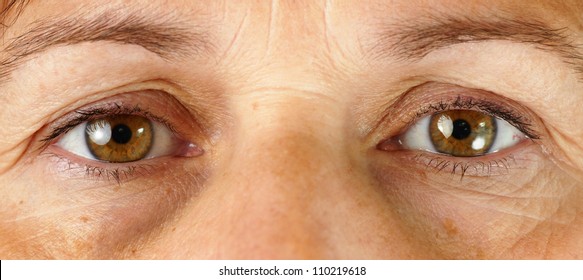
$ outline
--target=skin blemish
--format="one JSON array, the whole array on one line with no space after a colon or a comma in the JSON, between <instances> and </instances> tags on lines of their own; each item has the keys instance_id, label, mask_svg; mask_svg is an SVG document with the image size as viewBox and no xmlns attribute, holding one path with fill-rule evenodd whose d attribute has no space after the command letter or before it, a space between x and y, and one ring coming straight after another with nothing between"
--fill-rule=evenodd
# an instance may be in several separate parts
<instances>
[{"instance_id":1,"label":"skin blemish","mask_svg":"<svg viewBox=\"0 0 583 280\"><path fill-rule=\"evenodd\" d=\"M90 221L90 220L89 218L85 216L82 216L78 219L84 223L86 223Z\"/></svg>"},{"instance_id":2,"label":"skin blemish","mask_svg":"<svg viewBox=\"0 0 583 280\"><path fill-rule=\"evenodd\" d=\"M445 218L443 222L443 226L448 236L454 236L458 234L458 229L455 224L453 220L449 218Z\"/></svg>"}]
</instances>

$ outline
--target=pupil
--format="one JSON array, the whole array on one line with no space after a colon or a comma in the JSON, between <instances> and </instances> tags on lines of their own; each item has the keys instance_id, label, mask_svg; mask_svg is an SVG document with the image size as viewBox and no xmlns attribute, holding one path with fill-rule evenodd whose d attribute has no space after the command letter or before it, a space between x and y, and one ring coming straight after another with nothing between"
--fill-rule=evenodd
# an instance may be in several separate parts
<instances>
[{"instance_id":1,"label":"pupil","mask_svg":"<svg viewBox=\"0 0 583 280\"><path fill-rule=\"evenodd\" d=\"M452 136L457 139L460 140L467 138L471 133L471 128L469 124L469 123L462 119L458 119L453 122L453 129Z\"/></svg>"},{"instance_id":2,"label":"pupil","mask_svg":"<svg viewBox=\"0 0 583 280\"><path fill-rule=\"evenodd\" d=\"M132 133L131 129L127 126L123 124L117 124L112 130L112 138L115 142L120 144L124 144L128 143L131 139L132 135Z\"/></svg>"}]
</instances>

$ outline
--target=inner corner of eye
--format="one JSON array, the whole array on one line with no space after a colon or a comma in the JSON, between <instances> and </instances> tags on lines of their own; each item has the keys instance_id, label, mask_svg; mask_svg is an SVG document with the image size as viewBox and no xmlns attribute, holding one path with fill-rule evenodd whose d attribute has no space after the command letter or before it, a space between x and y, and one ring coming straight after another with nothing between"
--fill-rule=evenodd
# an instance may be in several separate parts
<instances>
[{"instance_id":1,"label":"inner corner of eye","mask_svg":"<svg viewBox=\"0 0 583 280\"><path fill-rule=\"evenodd\" d=\"M186 142L182 150L179 154L180 156L185 157L197 157L202 155L203 153L204 155L204 151L202 148L195 144L191 142Z\"/></svg>"},{"instance_id":2,"label":"inner corner of eye","mask_svg":"<svg viewBox=\"0 0 583 280\"><path fill-rule=\"evenodd\" d=\"M406 149L423 149L423 144L419 142L423 140L423 137L420 138L419 136L423 136L423 130L426 130L431 116L426 116L417 121L411 125L403 132L385 139L376 146L378 150L389 151L394 151Z\"/></svg>"}]
</instances>

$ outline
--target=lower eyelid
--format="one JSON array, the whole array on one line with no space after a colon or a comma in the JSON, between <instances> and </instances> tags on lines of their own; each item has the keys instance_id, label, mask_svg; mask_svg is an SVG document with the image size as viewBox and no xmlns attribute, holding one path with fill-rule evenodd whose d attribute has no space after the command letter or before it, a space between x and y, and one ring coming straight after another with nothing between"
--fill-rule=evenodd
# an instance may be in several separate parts
<instances>
[{"instance_id":1,"label":"lower eyelid","mask_svg":"<svg viewBox=\"0 0 583 280\"><path fill-rule=\"evenodd\" d=\"M77 155L71 153L61 148L56 144L52 144L40 155L51 161L48 165L51 173L68 180L73 179L77 179L109 182L120 183L129 181L144 175L150 175L160 170L154 166L156 166L156 161L164 158L149 159L138 162L120 163L110 163L93 160Z\"/></svg>"},{"instance_id":2,"label":"lower eyelid","mask_svg":"<svg viewBox=\"0 0 583 280\"><path fill-rule=\"evenodd\" d=\"M465 177L483 177L507 175L513 175L514 172L519 172L530 165L530 157L524 155L532 152L534 148L539 147L539 145L530 140L524 140L513 147L500 152L485 155L477 157L457 157L434 153L429 151L409 150L398 149L381 151L380 165L392 166L393 165L398 166L407 170L419 170L429 174L455 176L461 179Z\"/></svg>"},{"instance_id":3,"label":"lower eyelid","mask_svg":"<svg viewBox=\"0 0 583 280\"><path fill-rule=\"evenodd\" d=\"M414 157L415 161L423 166L427 170L442 173L457 175L462 176L483 177L509 174L516 164L516 160L514 156L510 155L505 157L501 157L497 159L483 160L463 160L453 157L448 157L438 156L431 154L422 153Z\"/></svg>"}]
</instances>

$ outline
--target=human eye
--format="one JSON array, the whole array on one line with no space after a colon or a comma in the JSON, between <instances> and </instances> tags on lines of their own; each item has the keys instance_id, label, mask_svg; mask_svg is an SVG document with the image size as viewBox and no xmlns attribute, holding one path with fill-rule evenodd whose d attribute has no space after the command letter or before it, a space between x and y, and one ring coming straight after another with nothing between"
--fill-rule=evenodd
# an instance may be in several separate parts
<instances>
[{"instance_id":1,"label":"human eye","mask_svg":"<svg viewBox=\"0 0 583 280\"><path fill-rule=\"evenodd\" d=\"M141 94L123 94L118 97L106 99L75 110L56 120L54 125L50 128L48 136L41 140L47 144L48 154L58 157L60 161L65 161L67 167L60 172L82 171L81 173L97 179L114 179L118 181L129 178L136 175L139 168L155 168L157 158L174 157L193 157L202 155L203 151L200 146L180 134L170 120L155 112L165 111L155 107L162 104L158 99L161 94L143 93ZM169 107L175 107L180 105L170 103Z\"/></svg>"},{"instance_id":2,"label":"human eye","mask_svg":"<svg viewBox=\"0 0 583 280\"><path fill-rule=\"evenodd\" d=\"M458 157L474 157L496 152L513 146L528 138L525 134L505 120L482 112L470 110L456 110L454 109L432 114L424 117L411 126L400 138L402 144L405 148L423 150L434 153L438 153Z\"/></svg>"},{"instance_id":3,"label":"human eye","mask_svg":"<svg viewBox=\"0 0 583 280\"><path fill-rule=\"evenodd\" d=\"M132 162L150 158L178 154L187 146L192 144L186 144L175 136L166 125L139 115L123 114L104 115L96 119L79 124L63 135L56 144L64 150L88 159L112 163Z\"/></svg>"},{"instance_id":4,"label":"human eye","mask_svg":"<svg viewBox=\"0 0 583 280\"><path fill-rule=\"evenodd\" d=\"M378 146L379 150L403 153L414 152L413 160L404 156L400 160L404 163L412 161L422 164L431 169L464 175L484 176L509 173L511 163L519 165L524 163L516 161L521 157L516 157L525 146L540 138L539 133L534 129L533 122L535 118L528 110L508 100L489 92L449 85L437 84L427 84L414 89L407 94L404 107L393 109L406 125L404 129L380 142Z\"/></svg>"}]
</instances>

